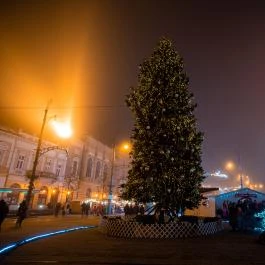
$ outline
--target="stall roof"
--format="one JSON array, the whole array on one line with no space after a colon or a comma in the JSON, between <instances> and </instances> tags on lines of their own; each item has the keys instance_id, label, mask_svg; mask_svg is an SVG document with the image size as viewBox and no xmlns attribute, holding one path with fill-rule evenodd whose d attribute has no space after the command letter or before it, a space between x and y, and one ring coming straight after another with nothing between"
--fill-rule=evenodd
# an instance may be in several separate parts
<instances>
[{"instance_id":1,"label":"stall roof","mask_svg":"<svg viewBox=\"0 0 265 265\"><path fill-rule=\"evenodd\" d=\"M214 196L216 205L216 208L222 208L223 203L224 201L235 202L235 203L243 199L255 200L258 202L265 201L265 193L264 193L254 190L247 188L243 188L236 190Z\"/></svg>"},{"instance_id":2,"label":"stall roof","mask_svg":"<svg viewBox=\"0 0 265 265\"><path fill-rule=\"evenodd\" d=\"M265 193L247 188L241 188L239 189L225 193L220 194L216 196L216 198L226 196L226 197L233 196L237 197L238 198L254 198L258 196L264 196L265 198Z\"/></svg>"},{"instance_id":3,"label":"stall roof","mask_svg":"<svg viewBox=\"0 0 265 265\"><path fill-rule=\"evenodd\" d=\"M201 187L200 190L201 193L203 193L215 191L219 190L219 188L215 187Z\"/></svg>"}]
</instances>

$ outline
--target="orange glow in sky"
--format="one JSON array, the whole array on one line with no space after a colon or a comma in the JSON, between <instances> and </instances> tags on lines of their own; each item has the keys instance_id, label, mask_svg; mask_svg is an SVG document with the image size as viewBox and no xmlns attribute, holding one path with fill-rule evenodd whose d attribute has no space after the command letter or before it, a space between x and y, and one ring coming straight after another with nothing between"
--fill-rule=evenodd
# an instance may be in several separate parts
<instances>
[{"instance_id":1,"label":"orange glow in sky","mask_svg":"<svg viewBox=\"0 0 265 265\"><path fill-rule=\"evenodd\" d=\"M52 121L54 122L52 124L55 131L59 137L63 138L67 138L71 137L72 133L72 130L71 125L69 121L65 122Z\"/></svg>"},{"instance_id":2,"label":"orange glow in sky","mask_svg":"<svg viewBox=\"0 0 265 265\"><path fill-rule=\"evenodd\" d=\"M82 10L74 10L73 5L69 4L62 5L56 5L56 17L52 7L48 5L43 9L39 9L36 4L36 12L19 14L17 18L13 18L12 23L8 31L1 37L0 44L1 51L0 54L2 67L0 71L1 96L0 99L0 124L10 126L14 129L21 129L24 131L38 135L42 124L44 112L48 102L51 99L47 118L56 115L59 120L67 120L70 116L73 128L82 126L88 118L89 115L84 116L84 110L80 106L90 105L93 99L93 95L92 91L88 91L90 97L86 98L87 87L92 87L87 81L92 71L88 71L85 69L87 62L87 55L89 47L87 40L87 17L89 14L82 13ZM48 130L50 126L46 126L45 131L44 138L54 133ZM64 127L64 133L70 134L70 127ZM78 19L73 19L72 12L78 12ZM57 19L47 19L53 17ZM35 24L40 26L35 28Z\"/></svg>"}]
</instances>

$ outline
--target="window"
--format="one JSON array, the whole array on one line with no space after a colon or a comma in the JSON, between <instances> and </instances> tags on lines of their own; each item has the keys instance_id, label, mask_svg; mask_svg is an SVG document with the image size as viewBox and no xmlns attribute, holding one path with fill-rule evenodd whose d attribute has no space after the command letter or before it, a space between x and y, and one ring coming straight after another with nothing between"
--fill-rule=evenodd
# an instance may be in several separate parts
<instances>
[{"instance_id":1,"label":"window","mask_svg":"<svg viewBox=\"0 0 265 265\"><path fill-rule=\"evenodd\" d=\"M7 200L8 204L14 205L18 204L19 200L19 196L20 192L15 189L19 189L20 187L20 185L16 183L13 184L9 187L12 188L12 192L11 193L7 193Z\"/></svg>"},{"instance_id":2,"label":"window","mask_svg":"<svg viewBox=\"0 0 265 265\"><path fill-rule=\"evenodd\" d=\"M91 189L89 188L87 188L86 193L86 197L89 198L91 197Z\"/></svg>"},{"instance_id":3,"label":"window","mask_svg":"<svg viewBox=\"0 0 265 265\"><path fill-rule=\"evenodd\" d=\"M57 164L56 173L57 178L59 175L60 177L61 168L62 170L62 165L61 164Z\"/></svg>"},{"instance_id":4,"label":"window","mask_svg":"<svg viewBox=\"0 0 265 265\"><path fill-rule=\"evenodd\" d=\"M47 158L45 162L45 171L48 172L51 170L52 166L52 159L48 158Z\"/></svg>"},{"instance_id":5,"label":"window","mask_svg":"<svg viewBox=\"0 0 265 265\"><path fill-rule=\"evenodd\" d=\"M95 179L98 179L100 175L100 169L101 165L99 161L98 161L96 166Z\"/></svg>"},{"instance_id":6,"label":"window","mask_svg":"<svg viewBox=\"0 0 265 265\"><path fill-rule=\"evenodd\" d=\"M37 204L40 205L46 205L47 199L48 190L47 187L41 187L38 197L38 201Z\"/></svg>"},{"instance_id":7,"label":"window","mask_svg":"<svg viewBox=\"0 0 265 265\"><path fill-rule=\"evenodd\" d=\"M92 176L92 164L93 166L92 158L89 158L87 163L87 167L86 176L87 178L91 178Z\"/></svg>"},{"instance_id":8,"label":"window","mask_svg":"<svg viewBox=\"0 0 265 265\"><path fill-rule=\"evenodd\" d=\"M4 161L8 158L6 157L8 154L8 149L9 149L7 145L2 141L0 141L0 167L2 166L6 166L6 161Z\"/></svg>"},{"instance_id":9,"label":"window","mask_svg":"<svg viewBox=\"0 0 265 265\"><path fill-rule=\"evenodd\" d=\"M25 156L23 155L19 155L16 166L16 169L22 169L23 167L23 165L25 161Z\"/></svg>"},{"instance_id":10,"label":"window","mask_svg":"<svg viewBox=\"0 0 265 265\"><path fill-rule=\"evenodd\" d=\"M106 165L104 166L103 177L103 182L104 184L107 179L108 173L108 169Z\"/></svg>"},{"instance_id":11,"label":"window","mask_svg":"<svg viewBox=\"0 0 265 265\"><path fill-rule=\"evenodd\" d=\"M1 167L4 155L4 150L0 150L0 165Z\"/></svg>"},{"instance_id":12,"label":"window","mask_svg":"<svg viewBox=\"0 0 265 265\"><path fill-rule=\"evenodd\" d=\"M77 169L78 165L77 161L73 161L71 173L72 176L76 176L77 172Z\"/></svg>"}]
</instances>

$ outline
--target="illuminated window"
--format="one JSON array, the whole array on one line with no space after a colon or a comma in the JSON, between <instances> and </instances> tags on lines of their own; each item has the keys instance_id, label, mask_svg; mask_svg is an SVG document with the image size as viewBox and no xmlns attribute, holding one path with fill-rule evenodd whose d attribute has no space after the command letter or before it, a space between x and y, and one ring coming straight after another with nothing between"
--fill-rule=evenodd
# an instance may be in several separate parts
<instances>
[{"instance_id":1,"label":"illuminated window","mask_svg":"<svg viewBox=\"0 0 265 265\"><path fill-rule=\"evenodd\" d=\"M47 187L41 187L40 191L38 195L38 203L36 204L40 205L41 204L46 205L48 191Z\"/></svg>"},{"instance_id":2,"label":"illuminated window","mask_svg":"<svg viewBox=\"0 0 265 265\"><path fill-rule=\"evenodd\" d=\"M13 184L9 187L13 190L12 191L11 193L7 193L7 200L8 204L10 204L14 205L18 204L19 198L19 196L20 192L14 189L19 189L20 187L20 185L16 183Z\"/></svg>"},{"instance_id":3,"label":"illuminated window","mask_svg":"<svg viewBox=\"0 0 265 265\"><path fill-rule=\"evenodd\" d=\"M87 188L86 193L86 197L89 198L91 197L91 189L89 188Z\"/></svg>"},{"instance_id":4,"label":"illuminated window","mask_svg":"<svg viewBox=\"0 0 265 265\"><path fill-rule=\"evenodd\" d=\"M93 166L92 158L89 158L87 163L87 167L86 176L87 178L91 178L92 176L92 164Z\"/></svg>"}]
</instances>

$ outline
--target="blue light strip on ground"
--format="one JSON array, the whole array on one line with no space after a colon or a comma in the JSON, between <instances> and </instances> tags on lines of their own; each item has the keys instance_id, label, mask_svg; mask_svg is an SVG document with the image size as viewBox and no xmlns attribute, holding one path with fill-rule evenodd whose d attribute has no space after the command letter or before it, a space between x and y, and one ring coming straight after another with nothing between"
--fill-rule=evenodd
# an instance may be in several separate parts
<instances>
[{"instance_id":1,"label":"blue light strip on ground","mask_svg":"<svg viewBox=\"0 0 265 265\"><path fill-rule=\"evenodd\" d=\"M20 241L15 242L0 249L0 254L4 254L10 251L19 246L23 245L32 241L47 237L70 232L83 229L89 229L97 227L95 226L81 226L77 227L61 230L53 232L37 235L32 237L26 238Z\"/></svg>"}]
</instances>

